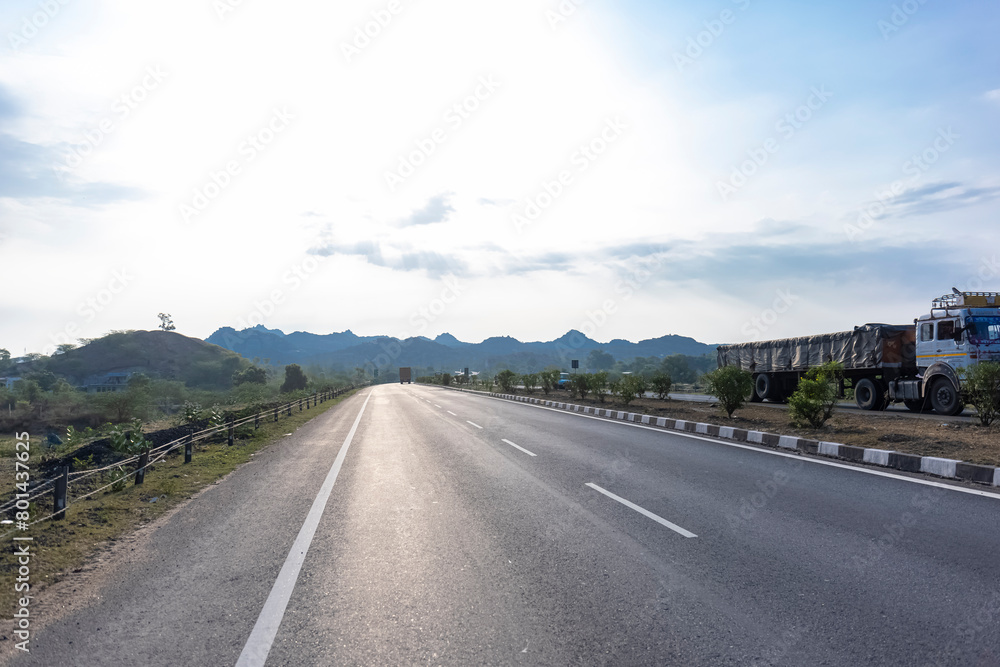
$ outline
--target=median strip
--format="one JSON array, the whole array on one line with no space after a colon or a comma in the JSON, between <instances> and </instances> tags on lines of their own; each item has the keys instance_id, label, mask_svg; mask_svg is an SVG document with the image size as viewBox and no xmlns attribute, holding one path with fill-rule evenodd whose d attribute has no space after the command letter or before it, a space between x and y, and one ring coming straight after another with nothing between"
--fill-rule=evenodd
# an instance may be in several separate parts
<instances>
[{"instance_id":1,"label":"median strip","mask_svg":"<svg viewBox=\"0 0 1000 667\"><path fill-rule=\"evenodd\" d=\"M675 532L687 538L695 538L697 535L621 497L593 483L588 483L585 485L595 490L666 527Z\"/></svg>"}]
</instances>

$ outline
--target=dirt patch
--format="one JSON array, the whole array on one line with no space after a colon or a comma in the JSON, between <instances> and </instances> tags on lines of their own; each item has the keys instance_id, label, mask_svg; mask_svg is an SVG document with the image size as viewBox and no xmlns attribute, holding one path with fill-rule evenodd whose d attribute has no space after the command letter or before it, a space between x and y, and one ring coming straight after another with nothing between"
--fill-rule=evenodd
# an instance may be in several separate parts
<instances>
[{"instance_id":1,"label":"dirt patch","mask_svg":"<svg viewBox=\"0 0 1000 667\"><path fill-rule=\"evenodd\" d=\"M801 437L809 439L834 442L868 448L887 449L916 455L941 457L979 464L1000 467L1000 425L982 427L976 423L947 421L901 413L870 413L840 410L820 429L802 428L791 425L786 408L751 403L738 410L731 419L714 403L699 403L674 400L638 399L625 408L608 398L604 403L591 399L572 399L567 392L553 392L547 397L538 391L533 397L672 418Z\"/></svg>"}]
</instances>

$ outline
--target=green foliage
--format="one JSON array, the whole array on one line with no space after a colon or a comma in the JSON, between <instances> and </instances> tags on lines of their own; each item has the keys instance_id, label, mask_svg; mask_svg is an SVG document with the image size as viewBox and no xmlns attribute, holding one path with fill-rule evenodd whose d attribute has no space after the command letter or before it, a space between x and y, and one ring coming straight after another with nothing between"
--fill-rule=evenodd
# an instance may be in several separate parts
<instances>
[{"instance_id":1,"label":"green foliage","mask_svg":"<svg viewBox=\"0 0 1000 667\"><path fill-rule=\"evenodd\" d=\"M18 399L26 401L30 403L34 403L38 401L42 394L42 390L37 381L32 379L22 379L14 384L15 393Z\"/></svg>"},{"instance_id":2,"label":"green foliage","mask_svg":"<svg viewBox=\"0 0 1000 667\"><path fill-rule=\"evenodd\" d=\"M839 397L839 381L842 376L843 366L837 362L827 362L821 366L810 369L800 381L796 390L788 399L790 417L793 424L803 426L807 424L815 428L820 428L832 415Z\"/></svg>"},{"instance_id":3,"label":"green foliage","mask_svg":"<svg viewBox=\"0 0 1000 667\"><path fill-rule=\"evenodd\" d=\"M609 393L609 375L607 371L601 371L594 373L588 375L588 386L591 392L598 398L599 402L603 403L605 398Z\"/></svg>"},{"instance_id":4,"label":"green foliage","mask_svg":"<svg viewBox=\"0 0 1000 667\"><path fill-rule=\"evenodd\" d=\"M629 374L612 383L613 388L612 393L622 405L627 406L634 400L645 392L645 380L640 376Z\"/></svg>"},{"instance_id":5,"label":"green foliage","mask_svg":"<svg viewBox=\"0 0 1000 667\"><path fill-rule=\"evenodd\" d=\"M210 428L218 428L223 426L226 422L225 414L219 405L214 405L210 410L208 415Z\"/></svg>"},{"instance_id":6,"label":"green foliage","mask_svg":"<svg viewBox=\"0 0 1000 667\"><path fill-rule=\"evenodd\" d=\"M202 415L202 408L200 404L186 401L182 407L184 423L191 424L200 420Z\"/></svg>"},{"instance_id":7,"label":"green foliage","mask_svg":"<svg viewBox=\"0 0 1000 667\"><path fill-rule=\"evenodd\" d=\"M529 373L521 376L521 380L527 394L532 394L539 385L539 374Z\"/></svg>"},{"instance_id":8,"label":"green foliage","mask_svg":"<svg viewBox=\"0 0 1000 667\"><path fill-rule=\"evenodd\" d=\"M109 471L109 478L111 481L110 492L121 492L127 487L128 475L122 466L117 466Z\"/></svg>"},{"instance_id":9,"label":"green foliage","mask_svg":"<svg viewBox=\"0 0 1000 667\"><path fill-rule=\"evenodd\" d=\"M539 373L538 375L542 390L547 395L555 388L559 380L560 372L557 368L547 368Z\"/></svg>"},{"instance_id":10,"label":"green foliage","mask_svg":"<svg viewBox=\"0 0 1000 667\"><path fill-rule=\"evenodd\" d=\"M978 364L963 369L962 383L965 396L969 402L976 408L979 421L984 426L988 426L994 422L1000 413L1000 362L979 362Z\"/></svg>"},{"instance_id":11,"label":"green foliage","mask_svg":"<svg viewBox=\"0 0 1000 667\"><path fill-rule=\"evenodd\" d=\"M51 371L45 370L26 373L25 380L33 381L36 382L41 391L45 391L46 392L52 390L59 378Z\"/></svg>"},{"instance_id":12,"label":"green foliage","mask_svg":"<svg viewBox=\"0 0 1000 667\"><path fill-rule=\"evenodd\" d=\"M157 316L160 320L159 328L164 331L172 331L176 329L170 314L160 312Z\"/></svg>"},{"instance_id":13,"label":"green foliage","mask_svg":"<svg viewBox=\"0 0 1000 667\"><path fill-rule=\"evenodd\" d=\"M586 367L591 370L609 370L615 365L615 360L612 355L601 350L594 349L590 351L586 360Z\"/></svg>"},{"instance_id":14,"label":"green foliage","mask_svg":"<svg viewBox=\"0 0 1000 667\"><path fill-rule=\"evenodd\" d=\"M517 374L507 368L496 375L496 379L503 391L509 393L513 393L515 389L517 381Z\"/></svg>"},{"instance_id":15,"label":"green foliage","mask_svg":"<svg viewBox=\"0 0 1000 667\"><path fill-rule=\"evenodd\" d=\"M126 424L119 424L113 428L110 436L111 444L111 448L117 452L129 456L139 453L149 448L150 444L145 438L142 432L142 424L140 420L136 419Z\"/></svg>"},{"instance_id":16,"label":"green foliage","mask_svg":"<svg viewBox=\"0 0 1000 667\"><path fill-rule=\"evenodd\" d=\"M286 393L295 391L305 389L308 383L308 379L298 364L290 364L285 367L285 379L280 389L281 393Z\"/></svg>"},{"instance_id":17,"label":"green foliage","mask_svg":"<svg viewBox=\"0 0 1000 667\"><path fill-rule=\"evenodd\" d=\"M246 383L263 385L267 383L267 374L266 369L256 366L252 366L235 372L232 377L234 386L238 386Z\"/></svg>"},{"instance_id":18,"label":"green foliage","mask_svg":"<svg viewBox=\"0 0 1000 667\"><path fill-rule=\"evenodd\" d=\"M94 455L92 454L82 458L74 457L71 462L73 471L79 471L86 470L94 466Z\"/></svg>"},{"instance_id":19,"label":"green foliage","mask_svg":"<svg viewBox=\"0 0 1000 667\"><path fill-rule=\"evenodd\" d=\"M753 388L753 379L751 373L734 366L724 366L704 375L703 379L709 392L717 398L722 408L730 418L736 410L743 406Z\"/></svg>"},{"instance_id":20,"label":"green foliage","mask_svg":"<svg viewBox=\"0 0 1000 667\"><path fill-rule=\"evenodd\" d=\"M440 377L442 386L450 386L453 377L450 372L443 372Z\"/></svg>"},{"instance_id":21,"label":"green foliage","mask_svg":"<svg viewBox=\"0 0 1000 667\"><path fill-rule=\"evenodd\" d=\"M581 374L572 375L569 385L572 397L578 397L581 399L585 399L590 390L591 375L587 374Z\"/></svg>"},{"instance_id":22,"label":"green foliage","mask_svg":"<svg viewBox=\"0 0 1000 667\"><path fill-rule=\"evenodd\" d=\"M650 384L652 389L660 400L665 400L669 398L669 394L672 384L672 379L669 373L662 371L658 371L651 377Z\"/></svg>"}]
</instances>

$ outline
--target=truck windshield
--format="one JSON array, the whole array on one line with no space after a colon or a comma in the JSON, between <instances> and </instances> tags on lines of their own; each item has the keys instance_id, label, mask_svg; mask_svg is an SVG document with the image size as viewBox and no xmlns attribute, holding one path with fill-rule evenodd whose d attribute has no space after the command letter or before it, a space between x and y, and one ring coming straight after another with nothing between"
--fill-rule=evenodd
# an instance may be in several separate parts
<instances>
[{"instance_id":1,"label":"truck windshield","mask_svg":"<svg viewBox=\"0 0 1000 667\"><path fill-rule=\"evenodd\" d=\"M994 317L968 317L966 323L969 341L974 344L996 344L1000 343L1000 318Z\"/></svg>"}]
</instances>

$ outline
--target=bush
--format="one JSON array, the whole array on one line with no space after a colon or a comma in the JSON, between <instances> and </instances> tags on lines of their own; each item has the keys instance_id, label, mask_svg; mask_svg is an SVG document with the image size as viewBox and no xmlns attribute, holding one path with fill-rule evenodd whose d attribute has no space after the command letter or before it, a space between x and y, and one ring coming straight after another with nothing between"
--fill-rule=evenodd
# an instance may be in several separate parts
<instances>
[{"instance_id":1,"label":"bush","mask_svg":"<svg viewBox=\"0 0 1000 667\"><path fill-rule=\"evenodd\" d=\"M531 395L539 385L539 375L532 373L520 376L526 392Z\"/></svg>"},{"instance_id":2,"label":"bush","mask_svg":"<svg viewBox=\"0 0 1000 667\"><path fill-rule=\"evenodd\" d=\"M557 369L547 369L539 373L539 379L543 392L547 395L557 386L560 376L560 371Z\"/></svg>"},{"instance_id":3,"label":"bush","mask_svg":"<svg viewBox=\"0 0 1000 667\"><path fill-rule=\"evenodd\" d=\"M832 415L839 397L839 383L843 368L838 362L827 362L821 366L810 369L800 381L797 388L789 398L789 414L794 425L802 426L806 424L819 429Z\"/></svg>"},{"instance_id":4,"label":"bush","mask_svg":"<svg viewBox=\"0 0 1000 667\"><path fill-rule=\"evenodd\" d=\"M518 376L513 371L506 369L496 374L496 380L500 385L501 389L505 392L509 393L513 393L516 387Z\"/></svg>"},{"instance_id":5,"label":"bush","mask_svg":"<svg viewBox=\"0 0 1000 667\"><path fill-rule=\"evenodd\" d=\"M672 384L671 376L667 373L662 371L654 374L652 377L650 382L652 389L657 395L660 400L665 400L669 398L669 394Z\"/></svg>"},{"instance_id":6,"label":"bush","mask_svg":"<svg viewBox=\"0 0 1000 667\"><path fill-rule=\"evenodd\" d=\"M976 408L981 425L988 426L1000 415L1000 362L981 362L975 365L965 368L963 374L963 389L968 401Z\"/></svg>"},{"instance_id":7,"label":"bush","mask_svg":"<svg viewBox=\"0 0 1000 667\"><path fill-rule=\"evenodd\" d=\"M569 385L572 397L578 397L581 399L585 399L590 390L591 376L588 374L581 374L572 375Z\"/></svg>"},{"instance_id":8,"label":"bush","mask_svg":"<svg viewBox=\"0 0 1000 667\"><path fill-rule=\"evenodd\" d=\"M602 403L609 392L608 371L600 371L589 375L588 384L591 391L598 399Z\"/></svg>"},{"instance_id":9,"label":"bush","mask_svg":"<svg viewBox=\"0 0 1000 667\"><path fill-rule=\"evenodd\" d=\"M751 373L734 366L724 366L704 375L703 379L709 392L717 398L722 408L730 418L736 410L742 407L753 389L753 379Z\"/></svg>"},{"instance_id":10,"label":"bush","mask_svg":"<svg viewBox=\"0 0 1000 667\"><path fill-rule=\"evenodd\" d=\"M641 376L633 375L627 375L613 383L614 387L613 393L623 406L627 406L634 400L645 392L645 381Z\"/></svg>"},{"instance_id":11,"label":"bush","mask_svg":"<svg viewBox=\"0 0 1000 667\"><path fill-rule=\"evenodd\" d=\"M126 424L120 424L112 429L110 438L111 442L111 448L116 452L130 456L141 452L150 447L150 443L145 439L142 430L142 423L138 420L134 420L130 423Z\"/></svg>"}]
</instances>

